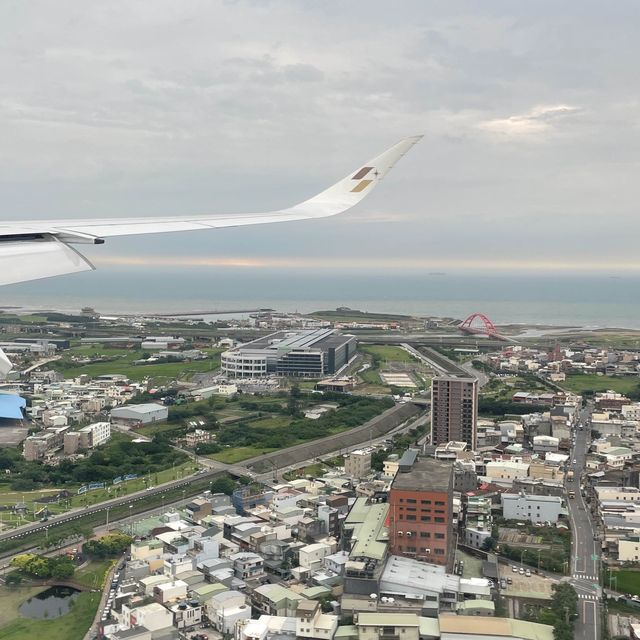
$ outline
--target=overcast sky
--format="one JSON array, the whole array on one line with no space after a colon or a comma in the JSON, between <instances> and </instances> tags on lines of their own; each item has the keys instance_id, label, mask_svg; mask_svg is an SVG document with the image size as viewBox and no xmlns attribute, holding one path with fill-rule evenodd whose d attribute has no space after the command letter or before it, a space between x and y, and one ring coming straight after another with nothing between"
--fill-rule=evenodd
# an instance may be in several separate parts
<instances>
[{"instance_id":1,"label":"overcast sky","mask_svg":"<svg viewBox=\"0 0 640 640\"><path fill-rule=\"evenodd\" d=\"M611 2L504 1L354 0L278 1L100 0L4 0L0 5L0 218L8 219L258 211L287 206L316 193L402 137L423 132L426 137L358 208L340 218L169 236L116 239L87 252L101 269L136 263L270 266L427 269L551 269L618 271L640 268L640 86L637 0Z\"/></svg>"}]
</instances>

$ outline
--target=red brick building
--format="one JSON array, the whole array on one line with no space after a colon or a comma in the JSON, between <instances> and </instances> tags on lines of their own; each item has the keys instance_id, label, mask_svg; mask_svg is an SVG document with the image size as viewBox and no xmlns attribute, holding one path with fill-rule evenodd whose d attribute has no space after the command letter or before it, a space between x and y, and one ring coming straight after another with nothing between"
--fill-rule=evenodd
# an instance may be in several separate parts
<instances>
[{"instance_id":1,"label":"red brick building","mask_svg":"<svg viewBox=\"0 0 640 640\"><path fill-rule=\"evenodd\" d=\"M454 481L453 464L426 458L417 458L411 467L403 472L401 467L393 482L389 498L390 507L389 516L389 545L391 554L399 555L446 566L450 571L453 566L455 544L453 528L453 499Z\"/></svg>"}]
</instances>

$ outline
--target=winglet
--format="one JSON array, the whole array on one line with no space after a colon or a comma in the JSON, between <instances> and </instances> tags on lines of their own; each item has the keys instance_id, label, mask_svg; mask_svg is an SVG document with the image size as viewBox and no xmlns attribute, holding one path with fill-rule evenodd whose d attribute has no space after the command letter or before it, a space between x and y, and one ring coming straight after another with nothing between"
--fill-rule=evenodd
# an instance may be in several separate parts
<instances>
[{"instance_id":1,"label":"winglet","mask_svg":"<svg viewBox=\"0 0 640 640\"><path fill-rule=\"evenodd\" d=\"M373 190L377 183L381 181L399 160L417 143L423 138L422 134L405 138L369 161L365 163L341 180L317 195L287 210L292 213L301 214L307 217L325 217L338 214L354 206Z\"/></svg>"}]
</instances>

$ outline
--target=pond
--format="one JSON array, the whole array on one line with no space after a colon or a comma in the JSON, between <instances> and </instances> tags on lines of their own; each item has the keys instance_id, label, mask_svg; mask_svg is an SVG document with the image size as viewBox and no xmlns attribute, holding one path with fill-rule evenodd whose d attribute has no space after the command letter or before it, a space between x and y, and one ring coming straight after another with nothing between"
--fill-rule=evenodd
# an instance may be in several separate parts
<instances>
[{"instance_id":1,"label":"pond","mask_svg":"<svg viewBox=\"0 0 640 640\"><path fill-rule=\"evenodd\" d=\"M73 601L80 593L77 589L59 586L54 586L25 601L18 609L23 616L34 619L50 619L59 617L69 612Z\"/></svg>"}]
</instances>

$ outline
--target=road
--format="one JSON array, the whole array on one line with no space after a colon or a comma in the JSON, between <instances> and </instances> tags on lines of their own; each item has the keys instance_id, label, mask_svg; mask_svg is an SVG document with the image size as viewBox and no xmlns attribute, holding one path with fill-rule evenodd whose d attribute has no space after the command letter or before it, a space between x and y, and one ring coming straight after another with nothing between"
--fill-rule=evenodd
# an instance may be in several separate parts
<instances>
[{"instance_id":1,"label":"road","mask_svg":"<svg viewBox=\"0 0 640 640\"><path fill-rule=\"evenodd\" d=\"M587 640L599 640L601 633L601 620L600 553L599 542L596 538L596 529L581 491L581 477L585 469L585 455L590 442L590 428L587 424L590 419L590 407L581 410L579 422L584 428L575 430L575 443L571 451L570 463L574 471L574 480L566 483L567 492L571 490L575 491L575 499L566 499L572 530L571 583L578 594L578 618L575 629L575 637Z\"/></svg>"},{"instance_id":2,"label":"road","mask_svg":"<svg viewBox=\"0 0 640 640\"><path fill-rule=\"evenodd\" d=\"M408 414L403 422L381 433L372 425L382 418L378 416L368 423L330 437L299 445L231 465L200 457L196 459L206 470L202 470L199 474L162 484L149 490L144 490L87 507L73 509L46 522L35 522L0 533L0 540L19 538L31 533L42 532L52 527L77 520L89 514L100 512L106 512L116 506L133 504L150 496L161 494L170 489L188 486L192 481L209 477L213 478L221 472L257 479L265 479L272 475L272 468L249 470L248 466L253 465L257 466L267 460L273 460L273 468L279 469L281 473L290 468L303 466L321 456L325 456L361 447L365 443L376 443L394 434L410 429L414 424L415 414ZM382 415L408 412L408 405L397 405Z\"/></svg>"}]
</instances>

